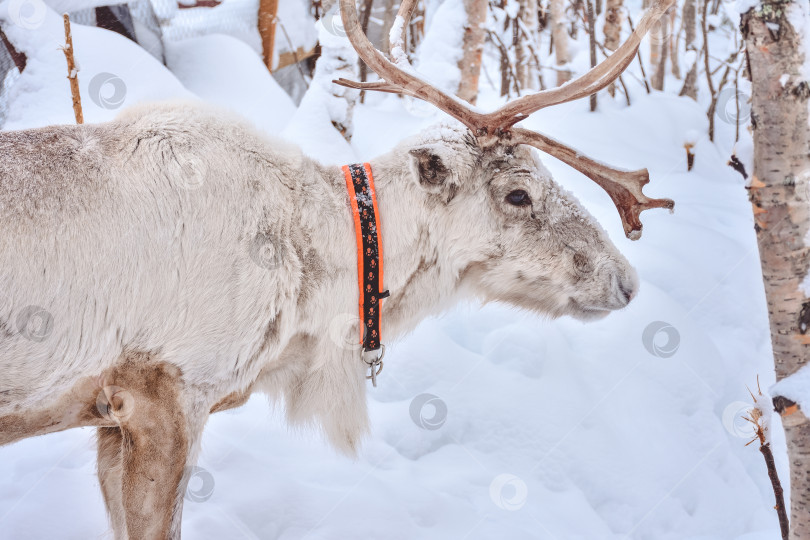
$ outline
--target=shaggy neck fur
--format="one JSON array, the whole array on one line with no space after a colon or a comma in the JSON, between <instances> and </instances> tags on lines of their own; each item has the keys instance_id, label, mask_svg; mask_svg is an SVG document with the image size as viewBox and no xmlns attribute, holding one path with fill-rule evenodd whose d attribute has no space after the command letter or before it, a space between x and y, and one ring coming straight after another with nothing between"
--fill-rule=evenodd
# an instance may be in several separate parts
<instances>
[{"instance_id":1,"label":"shaggy neck fur","mask_svg":"<svg viewBox=\"0 0 810 540\"><path fill-rule=\"evenodd\" d=\"M444 228L441 217L427 207L424 195L411 175L410 156L401 147L370 161L377 194L384 258L384 288L390 291L391 296L383 302L381 317L383 343L413 329L425 316L448 308L458 289L460 272L469 261L456 260L442 233ZM335 213L342 216L335 225L350 244L344 250L341 278L347 280L346 288L356 291L357 275L356 250L354 239L354 227L342 170L336 167L327 167L322 172L328 179L325 183L337 192L339 201ZM356 307L357 298L353 297L351 307ZM431 294L428 298L422 293L430 289Z\"/></svg>"},{"instance_id":2,"label":"shaggy neck fur","mask_svg":"<svg viewBox=\"0 0 810 540\"><path fill-rule=\"evenodd\" d=\"M336 166L325 167L305 158L301 177L314 179L303 188L293 206L300 209L297 216L308 246L316 251L329 271L314 278L307 257L302 260L302 276L315 282L305 305L299 305L296 328L309 327L311 334L298 333L292 336L281 355L263 370L258 386L274 396L280 390L285 399L289 421L305 424L314 421L321 426L331 443L338 449L350 455L356 453L361 438L368 430L366 402L366 367L360 358L356 245L353 218L342 170ZM381 304L381 341L386 344L414 328L424 317L450 307L458 290L460 270L468 263L453 252L450 240L443 237L445 213L430 210L428 197L412 176L411 155L401 146L386 154L370 161L376 187L384 255L384 286L392 295ZM320 217L315 223L311 218L312 214Z\"/></svg>"}]
</instances>

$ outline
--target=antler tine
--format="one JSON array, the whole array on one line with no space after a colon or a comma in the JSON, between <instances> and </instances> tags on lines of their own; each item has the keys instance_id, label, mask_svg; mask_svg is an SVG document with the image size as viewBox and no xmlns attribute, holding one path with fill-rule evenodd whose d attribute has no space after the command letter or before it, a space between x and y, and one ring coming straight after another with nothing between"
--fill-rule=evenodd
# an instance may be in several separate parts
<instances>
[{"instance_id":1,"label":"antler tine","mask_svg":"<svg viewBox=\"0 0 810 540\"><path fill-rule=\"evenodd\" d=\"M620 215L625 234L631 240L640 239L642 228L640 212L652 208L666 208L672 210L675 202L669 199L650 199L641 190L650 181L647 169L629 171L613 168L582 155L578 151L542 134L522 128L513 128L511 132L511 142L530 145L560 160L583 174L595 182L605 190L613 201Z\"/></svg>"},{"instance_id":2,"label":"antler tine","mask_svg":"<svg viewBox=\"0 0 810 540\"><path fill-rule=\"evenodd\" d=\"M382 79L372 82L359 82L342 79L333 82L350 88L400 93L426 101L463 123L485 144L496 144L503 139L515 144L527 144L559 159L594 181L606 191L616 206L621 218L626 236L633 240L640 238L642 227L639 213L650 208L675 208L671 199L652 199L643 194L642 187L649 182L648 170L626 171L612 168L589 158L560 142L533 131L512 126L539 109L585 97L606 87L618 77L634 58L643 36L676 0L655 0L629 38L608 58L582 76L563 86L519 98L488 114L477 112L467 103L438 89L415 75L407 61L404 50L404 28L416 4L416 0L402 0L396 23L403 25L402 33L393 30L389 38L396 63L390 61L374 47L362 31L354 0L340 0L340 10L347 36L361 59Z\"/></svg>"},{"instance_id":3,"label":"antler tine","mask_svg":"<svg viewBox=\"0 0 810 540\"><path fill-rule=\"evenodd\" d=\"M561 86L521 97L484 116L487 126L493 126L489 129L507 129L536 111L546 107L567 102L586 97L606 87L617 79L633 60L644 36L672 4L676 0L657 0L647 11L636 28L624 43L620 46L606 59L581 76Z\"/></svg>"},{"instance_id":4,"label":"antler tine","mask_svg":"<svg viewBox=\"0 0 810 540\"><path fill-rule=\"evenodd\" d=\"M403 0L401 3L395 20L402 20L402 25L398 36L395 32L397 25L395 24L389 36L390 46L388 50L393 52L397 46L402 47L402 54L405 55L405 47L407 28L407 23L409 22L419 0Z\"/></svg>"},{"instance_id":5,"label":"antler tine","mask_svg":"<svg viewBox=\"0 0 810 540\"><path fill-rule=\"evenodd\" d=\"M421 99L432 104L461 122L475 133L479 131L483 115L473 110L470 105L453 96L447 94L421 79L405 67L391 62L371 43L362 31L354 0L340 0L340 11L347 36L359 56L382 80L373 82L358 82L341 78L332 82L350 88L400 93ZM415 4L414 0L404 0L400 8L398 18L403 17L403 25L406 25Z\"/></svg>"}]
</instances>

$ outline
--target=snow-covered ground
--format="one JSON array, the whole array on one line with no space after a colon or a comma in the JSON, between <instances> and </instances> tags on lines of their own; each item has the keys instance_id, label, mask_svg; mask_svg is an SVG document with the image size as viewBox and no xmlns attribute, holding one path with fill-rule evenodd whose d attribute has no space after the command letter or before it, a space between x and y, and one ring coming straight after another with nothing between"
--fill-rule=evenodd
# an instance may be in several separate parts
<instances>
[{"instance_id":1,"label":"snow-covered ground","mask_svg":"<svg viewBox=\"0 0 810 540\"><path fill-rule=\"evenodd\" d=\"M569 143L592 156L618 166L651 169L648 194L674 198L676 212L646 211L644 237L636 243L624 238L615 208L600 188L556 160L543 158L557 180L579 196L637 268L643 285L629 308L589 325L566 319L550 321L500 305L460 305L439 318L424 322L410 337L389 346L379 388L369 390L373 431L356 462L337 455L312 433L289 432L281 414L257 396L241 409L214 415L207 426L199 468L189 488L184 514L185 539L406 539L769 540L779 536L772 494L762 458L741 418L758 374L764 389L773 382L766 309L750 206L741 176L727 166L734 126L718 120L718 143L707 141L705 105L669 94L648 94L629 76L632 107L600 95L600 112L589 113L585 100L537 113L525 124ZM102 30L75 26L74 39L87 120L109 120L124 106L147 99L196 96L239 111L269 133L301 133L332 128L327 125L287 125L291 122L315 122L316 114L297 114L250 48L225 37L198 37L193 44L173 44L166 53L170 70L126 39ZM93 430L83 429L30 439L0 449L0 536L1 540L110 537L95 471ZM36 26L11 24L8 36L29 55L29 67L12 90L8 129L72 121L59 18L49 10ZM397 140L441 119L431 108L389 96L370 95L357 110L350 159L367 159L391 147ZM789 477L777 418L772 441L783 482ZM695 142L695 168L687 173L685 141ZM488 109L500 101L488 87L478 105ZM99 85L99 76L121 80ZM0 4L0 17L7 18L7 5Z\"/></svg>"}]
</instances>

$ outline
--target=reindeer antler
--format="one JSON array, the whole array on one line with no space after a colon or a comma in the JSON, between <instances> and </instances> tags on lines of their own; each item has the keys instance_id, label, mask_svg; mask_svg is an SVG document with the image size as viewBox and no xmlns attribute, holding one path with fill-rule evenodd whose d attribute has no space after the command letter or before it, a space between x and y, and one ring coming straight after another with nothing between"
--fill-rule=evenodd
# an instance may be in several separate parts
<instances>
[{"instance_id":1,"label":"reindeer antler","mask_svg":"<svg viewBox=\"0 0 810 540\"><path fill-rule=\"evenodd\" d=\"M592 68L586 73L562 86L527 95L512 101L490 113L481 113L466 102L444 92L417 76L405 58L404 51L394 52L396 64L387 59L364 35L353 0L340 0L340 10L347 36L361 59L382 78L374 82L361 82L339 79L333 82L350 88L405 94L431 103L468 127L479 139L487 143L502 141L530 145L561 160L597 183L607 192L616 206L621 218L626 236L634 240L641 237L640 212L652 208L674 208L674 202L669 199L651 199L644 195L642 187L649 182L648 170L628 171L613 168L586 157L567 145L536 132L512 126L543 108L586 97L604 88L617 79L632 61L645 34L675 0L655 0L628 39L604 61ZM404 30L417 0L402 0L391 36L391 51L403 48Z\"/></svg>"}]
</instances>

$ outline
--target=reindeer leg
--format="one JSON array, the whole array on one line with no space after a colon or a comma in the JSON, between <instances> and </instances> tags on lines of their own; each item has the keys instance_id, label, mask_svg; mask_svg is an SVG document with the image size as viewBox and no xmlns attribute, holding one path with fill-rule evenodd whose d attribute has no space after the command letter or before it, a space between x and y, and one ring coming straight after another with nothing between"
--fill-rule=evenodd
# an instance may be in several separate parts
<instances>
[{"instance_id":1,"label":"reindeer leg","mask_svg":"<svg viewBox=\"0 0 810 540\"><path fill-rule=\"evenodd\" d=\"M196 453L209 408L200 406L183 383L179 369L172 365L154 361L147 355L137 355L128 358L105 377L104 388L109 414L120 426L121 447L120 452L121 480L120 497L127 538L133 540L179 539L183 496L188 479L187 464ZM108 485L111 495L107 501L116 504L116 479L109 475ZM114 460L114 450L104 447L105 460ZM111 516L118 537L121 524L116 522L111 507Z\"/></svg>"},{"instance_id":2,"label":"reindeer leg","mask_svg":"<svg viewBox=\"0 0 810 540\"><path fill-rule=\"evenodd\" d=\"M122 436L120 428L116 427L97 428L97 471L102 492L105 500L105 504L113 530L115 540L127 540L125 515L122 497L123 493L122 482Z\"/></svg>"},{"instance_id":3,"label":"reindeer leg","mask_svg":"<svg viewBox=\"0 0 810 540\"><path fill-rule=\"evenodd\" d=\"M113 420L101 414L97 406L97 399L101 390L95 377L86 377L77 381L73 387L44 406L28 408L24 411L0 415L0 446L12 443L22 439L56 432L72 428L89 426L102 427L117 426Z\"/></svg>"}]
</instances>

